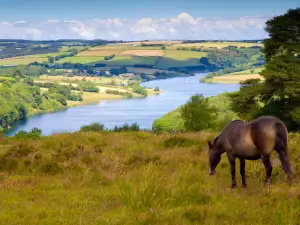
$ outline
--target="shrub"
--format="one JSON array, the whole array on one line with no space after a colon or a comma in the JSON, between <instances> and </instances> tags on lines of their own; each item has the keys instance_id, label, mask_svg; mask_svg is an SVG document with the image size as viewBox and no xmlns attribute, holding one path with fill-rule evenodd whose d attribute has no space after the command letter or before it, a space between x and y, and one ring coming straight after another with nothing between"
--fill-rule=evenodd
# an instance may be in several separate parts
<instances>
[{"instance_id":1,"label":"shrub","mask_svg":"<svg viewBox=\"0 0 300 225\"><path fill-rule=\"evenodd\" d=\"M140 131L139 125L136 123L132 123L134 124L130 125L127 123L123 124L125 125L118 127L119 126L115 126L113 130L114 132L127 131Z\"/></svg>"},{"instance_id":2,"label":"shrub","mask_svg":"<svg viewBox=\"0 0 300 225\"><path fill-rule=\"evenodd\" d=\"M92 123L92 124L84 126L83 125L80 129L81 132L86 132L90 131L99 132L104 131L104 125L97 123Z\"/></svg>"},{"instance_id":3,"label":"shrub","mask_svg":"<svg viewBox=\"0 0 300 225\"><path fill-rule=\"evenodd\" d=\"M214 129L215 125L215 115L216 109L209 104L208 99L204 98L203 95L195 95L190 98L190 99L181 109L181 116L184 121L184 126L186 131L200 131L208 129Z\"/></svg>"},{"instance_id":4,"label":"shrub","mask_svg":"<svg viewBox=\"0 0 300 225\"><path fill-rule=\"evenodd\" d=\"M22 131L22 130L16 133L15 136L18 139L28 139L26 138L34 139L38 139L40 138L42 134L42 130L37 128L33 128L30 132Z\"/></svg>"}]
</instances>

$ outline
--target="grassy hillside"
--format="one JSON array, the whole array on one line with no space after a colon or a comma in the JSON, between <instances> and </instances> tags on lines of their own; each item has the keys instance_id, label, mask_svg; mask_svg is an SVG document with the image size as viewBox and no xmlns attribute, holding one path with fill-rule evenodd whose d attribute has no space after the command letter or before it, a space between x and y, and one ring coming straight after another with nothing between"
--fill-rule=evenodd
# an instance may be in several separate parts
<instances>
[{"instance_id":1,"label":"grassy hillside","mask_svg":"<svg viewBox=\"0 0 300 225\"><path fill-rule=\"evenodd\" d=\"M223 71L220 71L220 74L216 73L211 73L210 76L202 78L201 81L201 82L212 83L238 83L242 81L244 81L248 79L259 79L263 80L263 78L260 74L260 72L265 68L263 67L258 67L256 68L243 70L241 71L229 73L225 73L225 71L223 75Z\"/></svg>"},{"instance_id":2,"label":"grassy hillside","mask_svg":"<svg viewBox=\"0 0 300 225\"><path fill-rule=\"evenodd\" d=\"M297 150L300 135L290 135L289 147L293 166L296 176L295 184L291 187L287 186L283 173L274 155L273 160L273 170L272 183L269 188L262 185L265 174L264 167L260 161L246 161L246 170L248 185L247 189L229 189L231 182L229 164L224 154L215 176L208 176L207 151L207 140L211 140L215 134L201 133L194 133L175 135L162 134L158 135L144 132L122 133L79 133L63 134L37 139L4 138L0 144L1 175L0 192L0 219L3 224L36 224L105 224L109 225L162 224L184 224L297 224L300 217L299 186L298 177L300 156ZM241 187L241 180L237 169L237 176L238 186Z\"/></svg>"},{"instance_id":3,"label":"grassy hillside","mask_svg":"<svg viewBox=\"0 0 300 225\"><path fill-rule=\"evenodd\" d=\"M218 122L217 129L222 129L222 127L230 121L237 118L237 116L234 112L230 110L230 100L227 94L228 93L225 93L215 96L209 98L209 103L214 107L217 109L217 117L214 119ZM169 131L184 131L184 122L181 117L180 113L180 109L181 107L178 108L168 113L160 118L155 120L152 126L152 129L156 131L164 131L162 132Z\"/></svg>"}]
</instances>

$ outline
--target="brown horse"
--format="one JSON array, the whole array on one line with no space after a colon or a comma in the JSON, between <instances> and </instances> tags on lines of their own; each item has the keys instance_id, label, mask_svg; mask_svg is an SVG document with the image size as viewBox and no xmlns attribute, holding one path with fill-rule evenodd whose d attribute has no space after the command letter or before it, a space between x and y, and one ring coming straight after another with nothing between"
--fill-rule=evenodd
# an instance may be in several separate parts
<instances>
[{"instance_id":1,"label":"brown horse","mask_svg":"<svg viewBox=\"0 0 300 225\"><path fill-rule=\"evenodd\" d=\"M235 160L237 157L240 161L240 172L242 179L242 186L246 188L245 171L245 160L256 160L261 159L265 167L266 175L265 184L269 184L272 172L272 165L270 160L270 156L274 149L277 151L284 171L290 184L292 183L292 172L288 154L288 133L285 124L278 118L270 116L262 116L250 122L246 122L241 120L235 120L226 125L221 134L214 139L212 144L209 140L208 142L209 148L209 175L215 175L215 170L221 159L221 155L226 152L230 163L232 182L232 188L237 187L236 183L235 166Z\"/></svg>"}]
</instances>

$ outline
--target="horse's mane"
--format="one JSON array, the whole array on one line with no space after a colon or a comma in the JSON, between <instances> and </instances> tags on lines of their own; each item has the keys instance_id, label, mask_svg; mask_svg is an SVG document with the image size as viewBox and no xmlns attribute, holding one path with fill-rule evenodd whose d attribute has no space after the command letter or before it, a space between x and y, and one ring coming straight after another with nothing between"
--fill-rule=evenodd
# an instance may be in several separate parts
<instances>
[{"instance_id":1,"label":"horse's mane","mask_svg":"<svg viewBox=\"0 0 300 225\"><path fill-rule=\"evenodd\" d=\"M217 141L220 137L223 132L227 126L228 126L232 123L240 121L241 122L246 122L240 119L235 119L237 120L233 120L228 123L224 128L222 132L217 136L215 138L213 141L213 144L216 144Z\"/></svg>"}]
</instances>

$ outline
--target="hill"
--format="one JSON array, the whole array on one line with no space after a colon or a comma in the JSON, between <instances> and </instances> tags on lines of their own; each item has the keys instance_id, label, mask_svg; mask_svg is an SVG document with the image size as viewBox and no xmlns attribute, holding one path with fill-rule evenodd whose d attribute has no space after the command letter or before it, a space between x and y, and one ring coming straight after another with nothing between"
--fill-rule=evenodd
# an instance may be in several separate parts
<instances>
[{"instance_id":1,"label":"hill","mask_svg":"<svg viewBox=\"0 0 300 225\"><path fill-rule=\"evenodd\" d=\"M211 140L215 134L211 133L187 133L174 135L139 132L113 133L107 132L78 132L38 138L38 136L27 137L20 135L16 137L2 139L0 146L0 163L1 177L0 187L1 203L0 221L4 224L26 224L29 220L31 224L119 224L128 225L141 224L254 224L290 224L297 224L300 216L299 203L299 185L298 181L291 187L287 186L283 172L274 155L273 160L273 168L272 183L269 188L262 185L265 174L263 164L259 161L246 161L246 171L248 183L248 189L229 189L231 182L228 160L224 154L215 176L208 176L207 151L207 140ZM299 135L291 135L289 144L292 163L297 179L299 170L299 154L297 150ZM239 174L237 175L238 186L241 187Z\"/></svg>"},{"instance_id":2,"label":"hill","mask_svg":"<svg viewBox=\"0 0 300 225\"><path fill-rule=\"evenodd\" d=\"M216 129L219 130L223 128L223 126L232 120L237 119L237 117L236 113L231 110L230 107L230 99L227 93L222 93L222 94L208 98L209 102L210 105L214 107L216 111L216 115L217 115L215 119L217 126L216 124ZM156 119L153 123L152 128L154 131L165 132L173 131L176 132L181 132L185 130L184 127L184 123L180 113L180 112L182 106L170 112L169 112L160 118Z\"/></svg>"}]
</instances>

